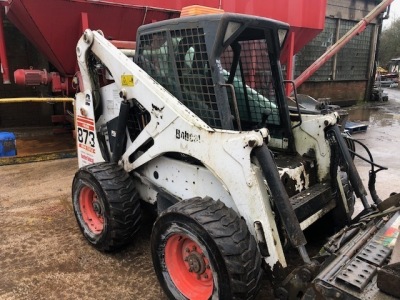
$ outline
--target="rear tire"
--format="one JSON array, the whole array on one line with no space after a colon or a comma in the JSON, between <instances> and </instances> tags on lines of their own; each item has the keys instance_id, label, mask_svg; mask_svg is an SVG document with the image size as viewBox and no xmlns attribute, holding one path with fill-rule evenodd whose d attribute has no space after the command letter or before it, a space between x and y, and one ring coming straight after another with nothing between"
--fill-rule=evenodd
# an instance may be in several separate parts
<instances>
[{"instance_id":1,"label":"rear tire","mask_svg":"<svg viewBox=\"0 0 400 300\"><path fill-rule=\"evenodd\" d=\"M87 241L100 251L113 251L122 247L130 243L134 234L138 231L140 225L141 215L139 198L132 179L122 167L116 164L108 163L97 163L81 168L75 175L72 187L72 199L74 212L80 229Z\"/></svg>"},{"instance_id":2,"label":"rear tire","mask_svg":"<svg viewBox=\"0 0 400 300\"><path fill-rule=\"evenodd\" d=\"M244 220L240 218L232 209L226 207L222 202L207 197L203 199L196 198L179 202L168 209L160 215L154 225L151 238L151 244L153 264L159 281L168 297L172 299L253 299L260 289L261 267L261 257L254 238L250 233Z\"/></svg>"}]
</instances>

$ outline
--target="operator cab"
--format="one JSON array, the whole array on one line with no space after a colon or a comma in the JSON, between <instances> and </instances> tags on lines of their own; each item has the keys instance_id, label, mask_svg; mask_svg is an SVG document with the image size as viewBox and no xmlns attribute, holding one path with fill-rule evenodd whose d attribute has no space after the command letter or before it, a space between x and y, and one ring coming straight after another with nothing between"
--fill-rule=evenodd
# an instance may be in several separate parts
<instances>
[{"instance_id":1,"label":"operator cab","mask_svg":"<svg viewBox=\"0 0 400 300\"><path fill-rule=\"evenodd\" d=\"M139 28L137 39L138 43L135 62L159 83L210 126L217 129L245 131L267 127L271 137L271 147L283 151L294 152L294 146L289 113L284 94L283 79L280 68L279 55L288 30L288 25L277 21L245 15L224 13L211 15L192 16L145 25Z\"/></svg>"}]
</instances>

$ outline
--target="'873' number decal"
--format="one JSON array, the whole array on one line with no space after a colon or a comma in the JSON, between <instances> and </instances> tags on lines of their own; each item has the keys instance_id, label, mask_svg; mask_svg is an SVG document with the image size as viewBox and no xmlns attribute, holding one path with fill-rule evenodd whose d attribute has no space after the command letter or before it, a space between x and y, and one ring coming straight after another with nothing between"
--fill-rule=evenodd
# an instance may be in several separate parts
<instances>
[{"instance_id":1,"label":"'873' number decal","mask_svg":"<svg viewBox=\"0 0 400 300\"><path fill-rule=\"evenodd\" d=\"M87 129L82 128L78 127L78 139L79 143L82 143L88 145L93 148L95 147L95 139L94 132Z\"/></svg>"},{"instance_id":2,"label":"'873' number decal","mask_svg":"<svg viewBox=\"0 0 400 300\"><path fill-rule=\"evenodd\" d=\"M91 155L95 153L95 134L94 130L95 130L94 122L92 119L86 118L82 116L78 116L77 119L77 133L78 147L88 155Z\"/></svg>"}]
</instances>

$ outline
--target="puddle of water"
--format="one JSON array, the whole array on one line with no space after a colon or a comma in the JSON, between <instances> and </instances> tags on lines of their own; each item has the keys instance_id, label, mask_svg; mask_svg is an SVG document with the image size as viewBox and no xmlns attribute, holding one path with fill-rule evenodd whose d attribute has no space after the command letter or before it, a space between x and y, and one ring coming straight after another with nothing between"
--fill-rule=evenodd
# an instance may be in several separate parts
<instances>
[{"instance_id":1,"label":"puddle of water","mask_svg":"<svg viewBox=\"0 0 400 300\"><path fill-rule=\"evenodd\" d=\"M376 125L384 127L399 126L400 124L400 115L393 114L387 113L383 113L379 114L374 114L370 116L370 124L372 125Z\"/></svg>"},{"instance_id":2,"label":"puddle of water","mask_svg":"<svg viewBox=\"0 0 400 300\"><path fill-rule=\"evenodd\" d=\"M364 124L373 125L384 127L399 126L400 124L400 115L398 109L393 109L389 106L359 106L355 107L347 109L348 115L348 120L354 122L359 122Z\"/></svg>"}]
</instances>

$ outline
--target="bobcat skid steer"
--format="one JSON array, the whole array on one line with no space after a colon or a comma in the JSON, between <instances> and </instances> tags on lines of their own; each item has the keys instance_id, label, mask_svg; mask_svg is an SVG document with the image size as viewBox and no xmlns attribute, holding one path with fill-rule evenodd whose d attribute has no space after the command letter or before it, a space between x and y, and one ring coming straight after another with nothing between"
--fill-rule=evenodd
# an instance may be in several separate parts
<instances>
[{"instance_id":1,"label":"bobcat skid steer","mask_svg":"<svg viewBox=\"0 0 400 300\"><path fill-rule=\"evenodd\" d=\"M79 168L73 180L72 193L73 205L78 224L88 242L101 251L114 251L131 242L140 225L141 208L153 206L158 215L152 230L151 247L154 268L162 288L171 299L253 299L259 291L262 270L267 270L272 279L285 278L277 284L276 297L283 299L312 298L359 299L399 296L399 268L395 253L399 251L399 243L395 246L400 224L399 197L395 194L385 201L380 200L374 188L376 169L382 169L373 162L369 187L373 204L370 200L352 161L354 140L343 137L337 124L338 113L307 111L298 105L290 106L284 94L284 83L279 58L289 25L276 21L252 16L225 13L174 19L142 26L138 31L134 60L127 57L97 31L86 30L76 48L80 72L79 78L80 92L76 94L75 111ZM310 257L304 230L317 221L325 224L326 232L334 233L317 257ZM297 249L301 264L294 266L287 263L288 249ZM363 204L364 210L352 219L356 197Z\"/></svg>"}]
</instances>

